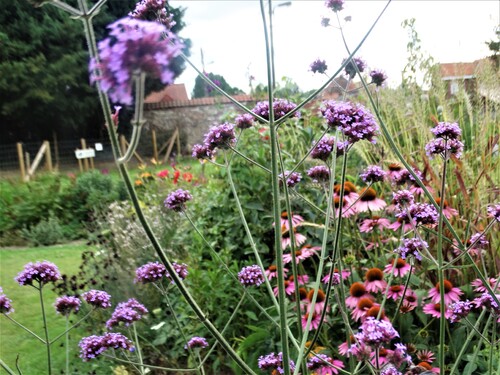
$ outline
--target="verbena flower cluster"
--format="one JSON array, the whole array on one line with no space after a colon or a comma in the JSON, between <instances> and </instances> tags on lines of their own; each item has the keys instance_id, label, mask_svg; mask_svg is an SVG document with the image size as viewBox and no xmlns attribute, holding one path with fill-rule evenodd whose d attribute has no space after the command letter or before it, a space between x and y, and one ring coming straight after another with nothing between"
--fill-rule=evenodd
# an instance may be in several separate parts
<instances>
[{"instance_id":1,"label":"verbena flower cluster","mask_svg":"<svg viewBox=\"0 0 500 375\"><path fill-rule=\"evenodd\" d=\"M123 335L119 333L106 333L102 336L98 336L94 335L88 337L84 337L79 343L80 349L80 356L84 361L88 361L98 356L108 349L120 349L127 350L132 352L135 349L131 341Z\"/></svg>"},{"instance_id":2,"label":"verbena flower cluster","mask_svg":"<svg viewBox=\"0 0 500 375\"><path fill-rule=\"evenodd\" d=\"M325 6L329 8L335 12L338 12L342 10L344 5L344 0L326 0L325 5Z\"/></svg>"},{"instance_id":3,"label":"verbena flower cluster","mask_svg":"<svg viewBox=\"0 0 500 375\"><path fill-rule=\"evenodd\" d=\"M151 262L137 268L136 273L135 282L146 283L160 281L164 277L166 273L166 269L164 265L156 261L157 262Z\"/></svg>"},{"instance_id":4,"label":"verbena flower cluster","mask_svg":"<svg viewBox=\"0 0 500 375\"><path fill-rule=\"evenodd\" d=\"M371 183L382 182L386 176L387 174L383 169L378 166L374 165L371 165L366 168L360 175L361 180L365 182L366 183Z\"/></svg>"},{"instance_id":5,"label":"verbena flower cluster","mask_svg":"<svg viewBox=\"0 0 500 375\"><path fill-rule=\"evenodd\" d=\"M50 282L54 282L62 278L60 272L55 264L47 261L31 263L26 264L23 271L19 272L15 279L20 285L31 285L35 282L42 284L42 285Z\"/></svg>"},{"instance_id":6,"label":"verbena flower cluster","mask_svg":"<svg viewBox=\"0 0 500 375\"><path fill-rule=\"evenodd\" d=\"M497 204L490 206L487 208L488 216L491 217L498 222L500 222L500 203L498 204Z\"/></svg>"},{"instance_id":7,"label":"verbena flower cluster","mask_svg":"<svg viewBox=\"0 0 500 375\"><path fill-rule=\"evenodd\" d=\"M228 123L224 123L219 125L211 127L206 135L205 134L204 144L207 148L209 150L213 152L216 148L227 149L235 143L236 138L234 130L234 124Z\"/></svg>"},{"instance_id":8,"label":"verbena flower cluster","mask_svg":"<svg viewBox=\"0 0 500 375\"><path fill-rule=\"evenodd\" d=\"M273 102L274 120L277 120L284 116L295 109L297 105L285 99L276 98ZM266 120L269 120L269 101L259 101L252 110L252 112L258 115ZM296 111L293 115L293 117L300 117L300 112Z\"/></svg>"},{"instance_id":9,"label":"verbena flower cluster","mask_svg":"<svg viewBox=\"0 0 500 375\"><path fill-rule=\"evenodd\" d=\"M12 300L7 297L3 292L2 288L0 286L0 314L4 314L8 315L10 313L14 311L14 309L12 307Z\"/></svg>"},{"instance_id":10,"label":"verbena flower cluster","mask_svg":"<svg viewBox=\"0 0 500 375\"><path fill-rule=\"evenodd\" d=\"M82 294L82 297L87 303L96 308L106 308L111 307L111 305L110 301L111 297L107 292L98 290L90 290Z\"/></svg>"},{"instance_id":11,"label":"verbena flower cluster","mask_svg":"<svg viewBox=\"0 0 500 375\"><path fill-rule=\"evenodd\" d=\"M67 316L68 315L72 312L77 313L79 310L81 303L80 299L74 296L64 296L57 298L55 303L54 306L56 310L57 313Z\"/></svg>"},{"instance_id":12,"label":"verbena flower cluster","mask_svg":"<svg viewBox=\"0 0 500 375\"><path fill-rule=\"evenodd\" d=\"M461 136L461 129L457 123L440 122L430 131L434 134L436 138L430 141L425 147L427 155L431 157L438 155L447 158L451 155L460 158L463 150L464 144L457 139Z\"/></svg>"},{"instance_id":13,"label":"verbena flower cluster","mask_svg":"<svg viewBox=\"0 0 500 375\"><path fill-rule=\"evenodd\" d=\"M318 59L316 59L310 66L310 70L314 73L325 73L328 67L327 66L326 61Z\"/></svg>"},{"instance_id":14,"label":"verbena flower cluster","mask_svg":"<svg viewBox=\"0 0 500 375\"><path fill-rule=\"evenodd\" d=\"M203 337L194 336L196 337L192 337L187 343L184 348L187 349L205 348L209 345L208 344L207 340Z\"/></svg>"},{"instance_id":15,"label":"verbena flower cluster","mask_svg":"<svg viewBox=\"0 0 500 375\"><path fill-rule=\"evenodd\" d=\"M409 255L413 255L417 260L421 261L422 259L421 253L428 248L428 243L415 237L415 238L404 239L402 244L395 251L400 255L402 259L406 259Z\"/></svg>"},{"instance_id":16,"label":"verbena flower cluster","mask_svg":"<svg viewBox=\"0 0 500 375\"><path fill-rule=\"evenodd\" d=\"M332 128L339 128L349 142L352 144L358 141L366 140L376 144L376 139L375 138L379 131L379 129L372 114L360 104L355 104L348 102L338 102L331 100L324 102L320 112L326 120L328 125Z\"/></svg>"},{"instance_id":17,"label":"verbena flower cluster","mask_svg":"<svg viewBox=\"0 0 500 375\"><path fill-rule=\"evenodd\" d=\"M185 208L185 202L192 200L192 195L187 190L179 189L168 195L164 202L165 207L174 211L179 212L183 211Z\"/></svg>"},{"instance_id":18,"label":"verbena flower cluster","mask_svg":"<svg viewBox=\"0 0 500 375\"><path fill-rule=\"evenodd\" d=\"M325 161L327 160L333 151L335 144L335 137L331 136L325 136L318 141L313 143L313 148L310 154L311 158L315 159L319 159ZM340 156L340 155L344 154L345 149L346 149L350 143L337 140L337 145L336 156Z\"/></svg>"},{"instance_id":19,"label":"verbena flower cluster","mask_svg":"<svg viewBox=\"0 0 500 375\"><path fill-rule=\"evenodd\" d=\"M239 115L235 118L235 124L237 128L242 129L246 129L252 127L254 123L254 117L251 115L247 113Z\"/></svg>"},{"instance_id":20,"label":"verbena flower cluster","mask_svg":"<svg viewBox=\"0 0 500 375\"><path fill-rule=\"evenodd\" d=\"M99 81L101 90L107 93L112 101L129 105L133 103L132 92L135 72L144 72L150 77L160 79L163 84L171 84L174 78L174 74L170 67L172 59L178 56L183 46L167 29L164 25L154 22L144 21L126 17L113 23L108 26L110 36L98 43L99 57L99 62L95 59L91 60L89 67L91 74L91 82Z\"/></svg>"},{"instance_id":21,"label":"verbena flower cluster","mask_svg":"<svg viewBox=\"0 0 500 375\"><path fill-rule=\"evenodd\" d=\"M330 170L325 166L315 166L311 168L307 171L307 175L314 181L312 182L319 183L326 182L329 180L330 176Z\"/></svg>"},{"instance_id":22,"label":"verbena flower cluster","mask_svg":"<svg viewBox=\"0 0 500 375\"><path fill-rule=\"evenodd\" d=\"M373 70L370 72L370 76L372 80L372 83L376 85L378 87L382 86L387 79L387 78L386 74L382 71L378 70Z\"/></svg>"},{"instance_id":23,"label":"verbena flower cluster","mask_svg":"<svg viewBox=\"0 0 500 375\"><path fill-rule=\"evenodd\" d=\"M266 371L276 371L280 374L284 373L283 367L282 352L275 354L274 352L258 358L258 365L259 369ZM293 372L295 370L295 366L294 362L290 359L290 368Z\"/></svg>"},{"instance_id":24,"label":"verbena flower cluster","mask_svg":"<svg viewBox=\"0 0 500 375\"><path fill-rule=\"evenodd\" d=\"M427 203L423 203L417 202L419 203L414 203L409 206L408 212L413 220L414 219L417 225L421 224L422 225L434 225L438 223L439 214L433 205Z\"/></svg>"},{"instance_id":25,"label":"verbena flower cluster","mask_svg":"<svg viewBox=\"0 0 500 375\"><path fill-rule=\"evenodd\" d=\"M129 13L129 16L136 19L150 21L155 21L159 23L164 25L169 31L177 24L173 19L173 14L168 14L165 8L166 4L166 0L140 0L136 5L135 9Z\"/></svg>"},{"instance_id":26,"label":"verbena flower cluster","mask_svg":"<svg viewBox=\"0 0 500 375\"><path fill-rule=\"evenodd\" d=\"M115 309L110 319L106 322L106 326L108 329L112 329L117 326L123 324L124 326L128 326L136 321L140 320L144 314L149 313L145 306L139 303L136 299L132 298L125 302L119 303Z\"/></svg>"},{"instance_id":27,"label":"verbena flower cluster","mask_svg":"<svg viewBox=\"0 0 500 375\"><path fill-rule=\"evenodd\" d=\"M284 176L282 175L284 174L279 174L280 183L285 177L286 179L286 183L288 187L292 188L296 186L301 180L302 179L302 175L298 172L294 172L290 173L290 171L285 171Z\"/></svg>"},{"instance_id":28,"label":"verbena flower cluster","mask_svg":"<svg viewBox=\"0 0 500 375\"><path fill-rule=\"evenodd\" d=\"M372 346L378 346L384 343L389 343L393 339L400 336L389 321L382 320L378 320L375 318L370 316L366 318L366 319L359 328L361 330L356 335L356 337L361 343Z\"/></svg>"},{"instance_id":29,"label":"verbena flower cluster","mask_svg":"<svg viewBox=\"0 0 500 375\"><path fill-rule=\"evenodd\" d=\"M354 78L358 71L361 73L363 72L366 66L366 64L361 58L357 58L355 57L350 60L345 67L345 71L346 75L350 76L351 79ZM344 64L345 63L347 59L343 59L342 64Z\"/></svg>"},{"instance_id":30,"label":"verbena flower cluster","mask_svg":"<svg viewBox=\"0 0 500 375\"><path fill-rule=\"evenodd\" d=\"M188 268L187 264L184 263L180 264L172 261L172 265L176 273L181 280L183 280L187 277L188 273ZM168 271L166 273L166 277L171 280L171 284L174 284L174 282Z\"/></svg>"},{"instance_id":31,"label":"verbena flower cluster","mask_svg":"<svg viewBox=\"0 0 500 375\"><path fill-rule=\"evenodd\" d=\"M253 265L251 266L243 267L239 273L238 272L238 277L239 281L242 285L246 287L253 286L257 286L261 285L264 281L264 276L261 269L258 265Z\"/></svg>"},{"instance_id":32,"label":"verbena flower cluster","mask_svg":"<svg viewBox=\"0 0 500 375\"><path fill-rule=\"evenodd\" d=\"M452 304L450 306L451 315L449 319L450 322L455 323L466 317L470 312L473 306L471 302L468 300L464 300L466 301L459 301L455 302Z\"/></svg>"}]
</instances>

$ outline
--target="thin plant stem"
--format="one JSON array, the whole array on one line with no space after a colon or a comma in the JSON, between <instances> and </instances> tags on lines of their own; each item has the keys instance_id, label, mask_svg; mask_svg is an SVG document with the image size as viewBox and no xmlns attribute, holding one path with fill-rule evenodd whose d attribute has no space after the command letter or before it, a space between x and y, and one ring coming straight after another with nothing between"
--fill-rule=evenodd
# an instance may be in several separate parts
<instances>
[{"instance_id":1,"label":"thin plant stem","mask_svg":"<svg viewBox=\"0 0 500 375\"><path fill-rule=\"evenodd\" d=\"M0 367L4 369L7 373L7 374L12 375L16 375L14 371L1 359L0 360Z\"/></svg>"},{"instance_id":2,"label":"thin plant stem","mask_svg":"<svg viewBox=\"0 0 500 375\"><path fill-rule=\"evenodd\" d=\"M393 324L395 320L400 313L400 310L402 305L404 301L405 296L408 289L410 279L412 274L413 268L413 261L411 261L410 264L410 268L409 273L405 281L403 292L403 293L396 309L395 312L393 319L391 320L391 324Z\"/></svg>"},{"instance_id":3,"label":"thin plant stem","mask_svg":"<svg viewBox=\"0 0 500 375\"><path fill-rule=\"evenodd\" d=\"M127 359L124 359L104 353L103 353L99 355L111 359L118 362L129 364L137 368L137 366L142 366L147 368L168 371L175 373L179 372L190 373L197 370L197 368L190 368L186 369L180 368L179 369L175 368L170 368L164 367L145 364L140 364L136 362L131 361Z\"/></svg>"},{"instance_id":4,"label":"thin plant stem","mask_svg":"<svg viewBox=\"0 0 500 375\"><path fill-rule=\"evenodd\" d=\"M91 313L96 309L94 308L93 308L82 318L72 325L66 328L66 330L58 335L50 341L50 346L60 338L62 337L69 331L80 324L83 321L89 317Z\"/></svg>"},{"instance_id":5,"label":"thin plant stem","mask_svg":"<svg viewBox=\"0 0 500 375\"><path fill-rule=\"evenodd\" d=\"M245 155L233 147L230 146L230 149L237 154L243 158L247 161L265 171L269 173L271 173L271 170L270 170L264 166L263 166Z\"/></svg>"},{"instance_id":6,"label":"thin plant stem","mask_svg":"<svg viewBox=\"0 0 500 375\"><path fill-rule=\"evenodd\" d=\"M136 345L136 350L139 363L139 370L141 375L142 375L146 372L144 372L143 361L142 353L140 345L139 340L137 333L136 324L134 323L132 323L132 327L135 345Z\"/></svg>"},{"instance_id":7,"label":"thin plant stem","mask_svg":"<svg viewBox=\"0 0 500 375\"><path fill-rule=\"evenodd\" d=\"M493 319L492 340L491 338L490 347L489 358L488 369L488 373L492 374L493 372L493 364L494 354L499 352L495 352L494 348L497 346L496 340L497 330L497 323L496 319ZM499 360L500 362L500 357Z\"/></svg>"},{"instance_id":8,"label":"thin plant stem","mask_svg":"<svg viewBox=\"0 0 500 375\"><path fill-rule=\"evenodd\" d=\"M66 370L66 374L68 375L70 374L69 367L69 328L68 330L69 324L69 314L67 314L66 316L66 320L65 343L65 352L66 356L65 360Z\"/></svg>"},{"instance_id":9,"label":"thin plant stem","mask_svg":"<svg viewBox=\"0 0 500 375\"><path fill-rule=\"evenodd\" d=\"M47 342L35 333L23 325L12 318L8 315L7 314L3 314L4 318L5 317L24 330L30 334L44 344Z\"/></svg>"},{"instance_id":10,"label":"thin plant stem","mask_svg":"<svg viewBox=\"0 0 500 375\"><path fill-rule=\"evenodd\" d=\"M43 295L42 288L43 290L43 284L41 281L39 284L39 289L38 287L39 292L41 308L44 330L45 338L45 342L47 354L47 363L48 375L52 375L51 360L51 351L50 344L48 327L47 323L46 314L44 306Z\"/></svg>"}]
</instances>

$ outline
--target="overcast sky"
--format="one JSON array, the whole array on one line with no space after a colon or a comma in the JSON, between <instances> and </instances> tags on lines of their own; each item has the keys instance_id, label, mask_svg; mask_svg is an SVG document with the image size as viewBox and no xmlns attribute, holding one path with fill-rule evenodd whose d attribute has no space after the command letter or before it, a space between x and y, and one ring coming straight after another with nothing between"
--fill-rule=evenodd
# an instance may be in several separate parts
<instances>
[{"instance_id":1,"label":"overcast sky","mask_svg":"<svg viewBox=\"0 0 500 375\"><path fill-rule=\"evenodd\" d=\"M409 40L408 33L400 25L405 19L414 18L424 52L432 56L439 62L470 62L488 55L490 51L484 42L495 39L495 31L500 22L500 0L424 1L394 0L357 55L366 61L369 67L385 70L389 77L389 85L399 84L408 55L406 46ZM255 83L266 83L265 50L259 0L169 0L172 6L186 8L185 17L186 27L182 30L181 36L192 39L191 59L201 69L201 48L203 52L206 71L223 75L228 83L249 92L248 80L249 74L255 77ZM347 54L341 40L339 30L320 26L322 17L329 17L336 24L335 14L324 6L324 0L294 0L290 6L277 7L282 1L275 1L274 21L276 74L278 80L284 76L292 78L303 91L318 87L326 78L308 71L310 63L317 58L325 59L329 67L328 72L333 73ZM387 2L380 0L346 0L344 9L339 13L341 20L350 15L353 21L345 23L344 28L350 48L355 48ZM175 83L185 83L189 96L193 89L196 72L189 66Z\"/></svg>"}]
</instances>

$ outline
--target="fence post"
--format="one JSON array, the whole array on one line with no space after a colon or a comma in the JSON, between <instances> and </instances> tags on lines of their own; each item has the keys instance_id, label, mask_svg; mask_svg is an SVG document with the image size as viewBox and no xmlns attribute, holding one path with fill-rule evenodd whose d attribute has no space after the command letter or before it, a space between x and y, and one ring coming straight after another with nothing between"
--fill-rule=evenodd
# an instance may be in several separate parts
<instances>
[{"instance_id":1,"label":"fence post","mask_svg":"<svg viewBox=\"0 0 500 375\"><path fill-rule=\"evenodd\" d=\"M44 143L46 146L45 152L46 164L46 168L47 168L49 172L53 172L52 159L51 155L50 142L48 141L44 141Z\"/></svg>"},{"instance_id":2,"label":"fence post","mask_svg":"<svg viewBox=\"0 0 500 375\"><path fill-rule=\"evenodd\" d=\"M29 175L29 171L31 168L30 154L27 152L25 152L25 164L28 172L25 177L25 181L29 181L30 177Z\"/></svg>"},{"instance_id":3,"label":"fence post","mask_svg":"<svg viewBox=\"0 0 500 375\"><path fill-rule=\"evenodd\" d=\"M55 169L58 170L59 168L60 159L59 158L59 150L57 136L57 134L54 130L53 133L53 143L54 147L55 165Z\"/></svg>"},{"instance_id":4,"label":"fence post","mask_svg":"<svg viewBox=\"0 0 500 375\"><path fill-rule=\"evenodd\" d=\"M87 158L86 157L83 161L85 167L85 171L88 171L89 169L89 162ZM84 138L81 138L81 145L82 149L86 149L87 148L86 141Z\"/></svg>"},{"instance_id":5,"label":"fence post","mask_svg":"<svg viewBox=\"0 0 500 375\"><path fill-rule=\"evenodd\" d=\"M122 155L124 155L126 152L127 148L125 136L122 133L120 136L120 143Z\"/></svg>"},{"instance_id":6,"label":"fence post","mask_svg":"<svg viewBox=\"0 0 500 375\"><path fill-rule=\"evenodd\" d=\"M157 144L156 133L155 129L152 129L151 131L152 135L153 151L153 158L156 160L154 161L158 161L158 155Z\"/></svg>"},{"instance_id":7,"label":"fence post","mask_svg":"<svg viewBox=\"0 0 500 375\"><path fill-rule=\"evenodd\" d=\"M23 148L22 143L17 143L17 150L19 162L21 176L23 181L25 181L26 175L25 162L24 164Z\"/></svg>"}]
</instances>

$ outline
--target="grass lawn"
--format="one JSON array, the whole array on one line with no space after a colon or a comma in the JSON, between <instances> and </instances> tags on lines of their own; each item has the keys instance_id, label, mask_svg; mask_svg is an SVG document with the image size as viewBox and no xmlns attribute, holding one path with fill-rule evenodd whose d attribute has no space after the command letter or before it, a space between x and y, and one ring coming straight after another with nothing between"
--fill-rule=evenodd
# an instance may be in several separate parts
<instances>
[{"instance_id":1,"label":"grass lawn","mask_svg":"<svg viewBox=\"0 0 500 375\"><path fill-rule=\"evenodd\" d=\"M25 263L47 260L56 264L62 274L66 273L73 274L78 270L81 253L89 248L85 244L69 244L46 247L15 249L0 249L0 285L5 293L12 301L15 311L8 316L21 323L43 338L44 334L40 303L38 290L28 286L21 286L13 279L24 267ZM19 365L24 374L47 374L47 358L45 345L40 342L28 333L15 325L4 316L0 316L0 357L11 369L15 370L16 357L19 353ZM65 330L65 319L56 313L53 306L56 296L49 285L43 288L44 301L50 338L54 337ZM52 354L52 369L54 374L64 371L65 361L64 337L51 346ZM78 343L82 335L76 330L71 331L70 346L70 361L81 369L88 366L80 366L81 361L78 357Z\"/></svg>"}]
</instances>

